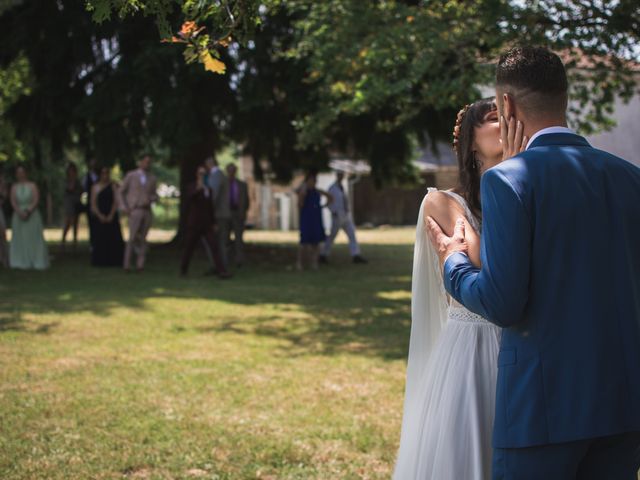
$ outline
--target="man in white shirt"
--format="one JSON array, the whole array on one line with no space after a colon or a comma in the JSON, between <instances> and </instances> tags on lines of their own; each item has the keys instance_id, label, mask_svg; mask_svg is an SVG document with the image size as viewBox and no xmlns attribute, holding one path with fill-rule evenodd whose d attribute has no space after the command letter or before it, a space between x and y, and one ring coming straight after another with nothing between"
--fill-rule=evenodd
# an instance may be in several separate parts
<instances>
[{"instance_id":1,"label":"man in white shirt","mask_svg":"<svg viewBox=\"0 0 640 480\"><path fill-rule=\"evenodd\" d=\"M352 218L348 195L344 190L342 183L344 179L344 172L338 171L336 174L336 180L329 189L329 194L335 199L328 206L332 214L332 220L331 233L325 242L323 251L319 259L320 263L329 264L328 258L330 254L333 243L340 229L343 229L347 235L349 240L349 248L353 263L360 264L368 263L366 259L361 256L360 252L360 248L355 235L355 226Z\"/></svg>"}]
</instances>

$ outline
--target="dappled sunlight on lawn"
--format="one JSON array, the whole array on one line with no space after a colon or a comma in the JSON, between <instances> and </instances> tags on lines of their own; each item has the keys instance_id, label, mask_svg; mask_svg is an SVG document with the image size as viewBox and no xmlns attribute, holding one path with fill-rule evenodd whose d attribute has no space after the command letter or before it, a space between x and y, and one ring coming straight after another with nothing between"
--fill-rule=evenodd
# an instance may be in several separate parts
<instances>
[{"instance_id":1,"label":"dappled sunlight on lawn","mask_svg":"<svg viewBox=\"0 0 640 480\"><path fill-rule=\"evenodd\" d=\"M248 263L229 282L201 275L208 266L201 251L194 259L189 277L178 277L179 248L153 243L145 273L127 275L119 269L91 269L85 243L77 253L62 254L54 244L52 269L45 272L0 271L0 408L8 436L0 445L0 462L1 477L66 479L138 477L184 478L197 471L223 479L276 478L358 478L363 471L372 479L389 478L397 447L410 323L411 230L363 231L363 252L372 262L365 266L352 265L343 239L338 245L331 264L316 272L291 270L296 254L296 232L249 232ZM59 232L50 230L47 236L55 238Z\"/></svg>"},{"instance_id":2,"label":"dappled sunlight on lawn","mask_svg":"<svg viewBox=\"0 0 640 480\"><path fill-rule=\"evenodd\" d=\"M406 300L410 301L411 297L411 292L404 290L396 290L394 291L382 292L378 292L377 295L379 298L389 300L399 300L401 301Z\"/></svg>"},{"instance_id":3,"label":"dappled sunlight on lawn","mask_svg":"<svg viewBox=\"0 0 640 480\"><path fill-rule=\"evenodd\" d=\"M412 244L415 239L415 227L378 227L380 228L362 229L358 229L357 233L357 237L359 241L365 244L376 245L403 245ZM259 230L247 230L246 237L250 242L269 243L297 243L299 239L298 232L265 231ZM336 240L337 245L347 245L347 239L345 234L341 231Z\"/></svg>"},{"instance_id":4,"label":"dappled sunlight on lawn","mask_svg":"<svg viewBox=\"0 0 640 480\"><path fill-rule=\"evenodd\" d=\"M397 245L412 244L415 239L415 226L399 227L383 227L360 229L356 232L360 242L375 245ZM245 232L245 240L250 243L289 244L296 244L299 239L299 232L293 231L256 230L250 229ZM175 229L151 228L148 238L151 243L169 242L175 236ZM56 248L61 241L62 233L62 228L46 228L45 233L46 240ZM78 233L78 241L82 243L88 242L88 230L83 216ZM347 238L342 231L335 240L337 245L347 245ZM126 240L128 231L126 218L121 221L123 235ZM11 239L11 231L9 230L7 239ZM72 238L69 231L67 242Z\"/></svg>"}]
</instances>

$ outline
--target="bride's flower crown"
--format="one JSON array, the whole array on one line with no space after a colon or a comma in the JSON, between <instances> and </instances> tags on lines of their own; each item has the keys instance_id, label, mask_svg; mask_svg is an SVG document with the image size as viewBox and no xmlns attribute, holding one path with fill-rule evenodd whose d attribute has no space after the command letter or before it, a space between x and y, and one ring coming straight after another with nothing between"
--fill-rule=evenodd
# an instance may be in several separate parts
<instances>
[{"instance_id":1,"label":"bride's flower crown","mask_svg":"<svg viewBox=\"0 0 640 480\"><path fill-rule=\"evenodd\" d=\"M453 132L453 149L457 154L457 149L458 145L461 125L465 115L471 106L471 104L466 104L457 114L456 120Z\"/></svg>"}]
</instances>

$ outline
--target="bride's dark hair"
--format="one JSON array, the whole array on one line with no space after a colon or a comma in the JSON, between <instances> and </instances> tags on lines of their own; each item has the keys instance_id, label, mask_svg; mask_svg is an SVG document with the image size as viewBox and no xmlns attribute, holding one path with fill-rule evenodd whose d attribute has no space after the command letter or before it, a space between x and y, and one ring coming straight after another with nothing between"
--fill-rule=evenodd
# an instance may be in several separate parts
<instances>
[{"instance_id":1,"label":"bride's dark hair","mask_svg":"<svg viewBox=\"0 0 640 480\"><path fill-rule=\"evenodd\" d=\"M486 113L497 110L494 97L490 97L475 102L466 106L458 113L453 134L453 147L458 161L459 173L456 191L465 199L471 210L479 219L482 215L480 193L481 166L478 161L473 147L474 139L474 128L483 124Z\"/></svg>"}]
</instances>

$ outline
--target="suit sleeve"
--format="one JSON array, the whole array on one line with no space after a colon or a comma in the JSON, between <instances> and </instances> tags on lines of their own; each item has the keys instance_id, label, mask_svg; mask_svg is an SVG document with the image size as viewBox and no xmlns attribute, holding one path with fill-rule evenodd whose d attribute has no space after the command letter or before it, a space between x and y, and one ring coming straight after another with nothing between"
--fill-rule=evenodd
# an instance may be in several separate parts
<instances>
[{"instance_id":1,"label":"suit sleeve","mask_svg":"<svg viewBox=\"0 0 640 480\"><path fill-rule=\"evenodd\" d=\"M127 200L127 195L129 190L131 177L130 174L126 174L124 178L120 190L120 199L123 206L125 210L129 210L129 206Z\"/></svg>"},{"instance_id":2,"label":"suit sleeve","mask_svg":"<svg viewBox=\"0 0 640 480\"><path fill-rule=\"evenodd\" d=\"M495 170L490 170L483 175L482 186L483 228L481 254L482 268L478 269L472 265L467 256L460 254L451 255L444 264L444 281L446 290L457 300L470 310L480 315L501 327L509 327L523 320L523 315L528 298L530 271L532 229L530 219L519 196L502 172Z\"/></svg>"}]
</instances>

